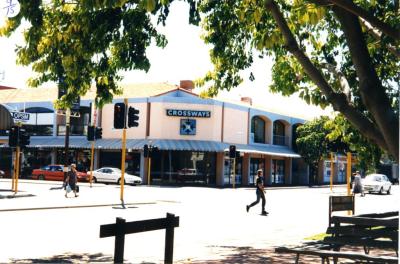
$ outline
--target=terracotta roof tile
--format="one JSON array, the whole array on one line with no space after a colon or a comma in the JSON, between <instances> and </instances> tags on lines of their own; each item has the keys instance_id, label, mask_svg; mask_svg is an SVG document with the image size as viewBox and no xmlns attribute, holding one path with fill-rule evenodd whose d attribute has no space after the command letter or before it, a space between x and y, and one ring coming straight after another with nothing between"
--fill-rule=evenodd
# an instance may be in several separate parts
<instances>
[{"instance_id":1,"label":"terracotta roof tile","mask_svg":"<svg viewBox=\"0 0 400 264\"><path fill-rule=\"evenodd\" d=\"M58 95L57 88L53 87L49 88L45 87L41 87L39 88L28 88L8 90L0 90L0 103L34 102L43 101L55 101ZM164 83L143 83L141 84L125 84L121 85L123 88L123 94L114 96L114 98L140 98L147 97L156 96L163 93L177 89L177 86L175 85ZM87 100L94 99L95 95L95 89L93 86L86 95L82 96L81 100Z\"/></svg>"}]
</instances>

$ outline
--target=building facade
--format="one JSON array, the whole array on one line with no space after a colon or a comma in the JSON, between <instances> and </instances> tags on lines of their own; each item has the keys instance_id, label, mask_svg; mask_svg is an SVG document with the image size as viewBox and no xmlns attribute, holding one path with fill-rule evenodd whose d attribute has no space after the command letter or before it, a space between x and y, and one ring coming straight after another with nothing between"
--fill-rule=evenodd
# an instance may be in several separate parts
<instances>
[{"instance_id":1,"label":"building facade","mask_svg":"<svg viewBox=\"0 0 400 264\"><path fill-rule=\"evenodd\" d=\"M277 185L308 184L308 168L298 154L293 151L296 127L306 121L295 117L270 112L251 106L251 100L245 98L244 102L236 103L212 99L205 99L192 92L191 82L186 82L178 86L166 84L140 84L124 86L124 94L115 97L112 103L106 105L101 109L95 109L92 103L95 95L93 90L80 99L80 107L71 119L68 160L78 164L78 170L89 170L91 155L90 151L91 143L86 140L87 127L94 122L103 129L103 138L95 141L94 168L108 166L121 168L122 130L113 128L114 114L114 104L128 98L128 105L139 110L139 127L127 128L126 157L126 168L129 173L140 175L145 183L150 179L152 184L198 184L214 186L229 186L233 184L241 186L254 185L254 177L258 169L263 169L267 185ZM57 88L37 88L35 89L20 89L0 91L0 103L12 112L30 114L22 124L31 135L31 143L24 151L23 166L27 168L25 175L29 176L29 169L51 164L63 164L65 155L65 115L53 108L53 103L57 98ZM8 146L6 133L3 129L0 133L0 169L10 169L11 150ZM235 145L239 156L234 160L229 158L228 151L230 145ZM152 146L151 161L143 156L143 148L145 144Z\"/></svg>"}]
</instances>

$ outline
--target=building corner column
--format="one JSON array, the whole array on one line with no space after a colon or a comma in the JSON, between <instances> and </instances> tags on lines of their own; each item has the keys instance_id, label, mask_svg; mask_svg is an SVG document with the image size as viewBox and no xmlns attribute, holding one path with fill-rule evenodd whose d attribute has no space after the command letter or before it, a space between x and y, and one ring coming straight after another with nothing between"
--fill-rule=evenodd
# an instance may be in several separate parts
<instances>
[{"instance_id":1,"label":"building corner column","mask_svg":"<svg viewBox=\"0 0 400 264\"><path fill-rule=\"evenodd\" d=\"M217 153L216 168L216 186L223 187L224 185L224 152L219 152Z\"/></svg>"},{"instance_id":2,"label":"building corner column","mask_svg":"<svg viewBox=\"0 0 400 264\"><path fill-rule=\"evenodd\" d=\"M243 160L242 177L242 185L249 185L250 167L250 154L246 153L244 153Z\"/></svg>"},{"instance_id":3,"label":"building corner column","mask_svg":"<svg viewBox=\"0 0 400 264\"><path fill-rule=\"evenodd\" d=\"M270 156L265 156L265 173L264 171L265 182L267 185L271 185L272 183L272 157Z\"/></svg>"}]
</instances>

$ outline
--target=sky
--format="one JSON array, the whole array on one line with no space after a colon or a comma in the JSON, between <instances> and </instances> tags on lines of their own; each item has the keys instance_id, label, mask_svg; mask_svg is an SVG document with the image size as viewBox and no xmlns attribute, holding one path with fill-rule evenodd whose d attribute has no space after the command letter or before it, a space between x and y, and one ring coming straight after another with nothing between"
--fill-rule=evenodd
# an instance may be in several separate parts
<instances>
[{"instance_id":1,"label":"sky","mask_svg":"<svg viewBox=\"0 0 400 264\"><path fill-rule=\"evenodd\" d=\"M201 28L188 24L188 4L179 1L172 4L169 16L166 23L166 27L159 26L159 31L166 35L168 42L167 48L163 49L152 46L146 51L152 67L147 73L143 71L132 71L123 73L124 78L122 83L130 83L165 82L178 85L180 80L194 80L204 76L207 72L213 68L209 58L209 48L201 39ZM276 94L272 94L268 91L268 87L271 82L271 74L272 60L268 58L261 59L257 58L252 67L243 74L244 83L230 91L221 91L216 99L226 99L240 102L240 97L252 97L254 105L276 112L286 114L290 112L306 119L311 119L322 114L329 114L331 110L323 111L317 107L308 105L296 96L286 97ZM10 38L0 38L0 85L22 88L27 87L26 82L33 74L29 67L16 65L15 44L23 45L22 34L15 34ZM254 73L255 79L252 83L248 78L250 70ZM1 15L0 26L6 20ZM2 5L5 0L0 0Z\"/></svg>"}]
</instances>

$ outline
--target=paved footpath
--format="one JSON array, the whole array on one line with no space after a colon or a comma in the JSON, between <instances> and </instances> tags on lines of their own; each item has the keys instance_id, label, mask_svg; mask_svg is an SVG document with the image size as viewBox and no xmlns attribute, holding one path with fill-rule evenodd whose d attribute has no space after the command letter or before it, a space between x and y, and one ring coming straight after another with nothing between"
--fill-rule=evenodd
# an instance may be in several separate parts
<instances>
[{"instance_id":1,"label":"paved footpath","mask_svg":"<svg viewBox=\"0 0 400 264\"><path fill-rule=\"evenodd\" d=\"M0 179L0 235L0 262L31 263L57 263L112 262L114 243L114 238L99 238L99 227L103 224L115 223L115 217L123 217L128 221L132 221L165 217L167 211L180 217L180 226L175 229L174 252L174 263L293 263L293 256L274 254L273 248L277 246L299 244L306 237L325 232L328 220L328 196L332 194L329 188L267 188L267 209L269 216L260 216L260 204L246 213L245 205L255 200L255 191L251 188L228 189L193 187L126 186L124 190L125 210L120 203L120 188L116 185L94 184L92 188L85 184L80 184L81 191L78 198L65 198L59 182L19 181L19 191L15 198L9 190L11 184L9 179ZM127 263L163 263L165 231L154 231L126 236L125 245L125 258ZM394 186L393 195L368 195L362 198L356 197L356 214L398 210L398 186ZM345 186L335 186L333 194L345 194ZM303 259L304 263L321 263L318 259Z\"/></svg>"}]
</instances>

